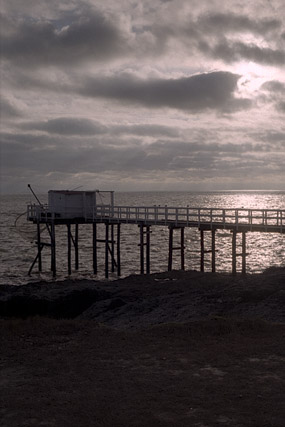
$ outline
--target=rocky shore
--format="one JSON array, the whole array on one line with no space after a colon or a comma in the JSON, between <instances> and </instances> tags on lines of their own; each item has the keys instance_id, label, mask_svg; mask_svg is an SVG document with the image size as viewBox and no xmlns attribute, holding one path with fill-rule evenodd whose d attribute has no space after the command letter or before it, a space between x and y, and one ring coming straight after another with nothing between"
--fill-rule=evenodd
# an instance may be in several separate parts
<instances>
[{"instance_id":1,"label":"rocky shore","mask_svg":"<svg viewBox=\"0 0 285 427\"><path fill-rule=\"evenodd\" d=\"M60 282L43 282L33 283L21 286L0 286L0 316L4 318L11 317L27 318L31 316L45 316L55 318L70 318L92 319L109 326L120 328L138 328L168 322L185 322L201 320L214 316L248 319L261 319L272 322L285 322L285 268L271 268L260 274L243 276L239 275L204 273L193 271L176 271L142 276L136 275L114 281L94 281L86 280L78 281L68 280Z\"/></svg>"}]
</instances>

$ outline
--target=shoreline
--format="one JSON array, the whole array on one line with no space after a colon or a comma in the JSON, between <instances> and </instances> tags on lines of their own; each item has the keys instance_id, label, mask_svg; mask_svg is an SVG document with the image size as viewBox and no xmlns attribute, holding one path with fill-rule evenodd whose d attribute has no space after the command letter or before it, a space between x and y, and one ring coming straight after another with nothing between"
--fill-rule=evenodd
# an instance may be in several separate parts
<instances>
[{"instance_id":1,"label":"shoreline","mask_svg":"<svg viewBox=\"0 0 285 427\"><path fill-rule=\"evenodd\" d=\"M73 318L94 320L113 327L126 328L138 328L166 322L186 322L205 319L214 316L248 319L258 319L274 322L285 322L285 268L278 268L272 267L259 274L238 275L234 276L226 273L203 273L196 271L176 271L143 275L133 275L113 281L79 280L68 279L63 281L47 282L33 282L20 286L0 285L0 318L12 317L26 318L32 316L73 319Z\"/></svg>"}]
</instances>

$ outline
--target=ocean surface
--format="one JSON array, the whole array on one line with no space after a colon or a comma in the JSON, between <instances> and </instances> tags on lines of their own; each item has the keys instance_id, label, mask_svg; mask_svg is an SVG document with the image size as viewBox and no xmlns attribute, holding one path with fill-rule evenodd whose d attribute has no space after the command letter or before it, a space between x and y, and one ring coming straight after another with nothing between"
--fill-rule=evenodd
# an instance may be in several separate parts
<instances>
[{"instance_id":1,"label":"ocean surface","mask_svg":"<svg viewBox=\"0 0 285 427\"><path fill-rule=\"evenodd\" d=\"M33 281L44 280L52 280L50 269L50 249L45 247L42 253L43 261L43 273L38 273L36 264L31 276L27 276L29 269L36 255L36 226L26 220L26 204L37 203L31 193L23 195L7 195L1 196L1 206L0 229L1 239L0 256L1 260L0 269L0 284L9 284L18 285ZM148 206L157 205L179 207L224 208L273 209L285 209L285 192L275 191L248 192L125 192L115 193L115 205ZM280 233L262 233L248 232L247 237L247 273L259 273L272 266L285 266L285 236ZM104 243L98 244L98 267L99 273L96 277L92 273L92 228L88 225L81 225L79 229L79 271L72 273L71 279L104 279ZM126 224L121 226L121 277L140 273L139 240L139 230L137 225ZM168 228L161 226L153 226L151 237L151 273L167 271L168 259ZM229 231L219 230L216 235L216 272L231 272L231 235ZM185 228L185 268L199 270L200 266L199 241L199 232L195 229ZM62 280L68 277L67 272L67 234L65 226L57 226L56 230L57 256L57 279ZM205 271L211 271L211 254L205 254ZM173 264L173 269L179 269L180 261L179 256L174 253ZM210 233L205 233L205 249L211 248ZM98 225L98 238L104 238L104 225ZM49 241L49 237L43 226L42 241ZM47 203L47 195L38 195L42 203ZM241 271L241 257L238 257L237 271ZM116 278L116 274L110 274L110 279ZM241 245L239 233L237 245ZM107 197L102 194L102 201Z\"/></svg>"}]
</instances>

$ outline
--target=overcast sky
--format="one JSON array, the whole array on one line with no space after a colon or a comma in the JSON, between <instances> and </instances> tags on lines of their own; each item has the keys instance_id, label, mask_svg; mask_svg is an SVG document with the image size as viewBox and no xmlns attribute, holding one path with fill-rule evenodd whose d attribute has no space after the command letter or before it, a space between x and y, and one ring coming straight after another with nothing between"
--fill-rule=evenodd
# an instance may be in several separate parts
<instances>
[{"instance_id":1,"label":"overcast sky","mask_svg":"<svg viewBox=\"0 0 285 427\"><path fill-rule=\"evenodd\" d=\"M3 192L25 192L28 182L39 192L55 189L72 189L81 185L83 189L142 190L186 190L285 189L285 17L284 0L242 0L238 1L202 0L2 0L1 8L1 187Z\"/></svg>"}]
</instances>

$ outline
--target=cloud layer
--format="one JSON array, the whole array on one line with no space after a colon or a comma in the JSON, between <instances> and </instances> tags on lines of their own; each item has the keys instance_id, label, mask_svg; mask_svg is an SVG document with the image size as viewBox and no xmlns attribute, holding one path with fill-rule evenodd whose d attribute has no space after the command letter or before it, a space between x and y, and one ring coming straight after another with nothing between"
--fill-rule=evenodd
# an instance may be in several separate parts
<instances>
[{"instance_id":1,"label":"cloud layer","mask_svg":"<svg viewBox=\"0 0 285 427\"><path fill-rule=\"evenodd\" d=\"M78 182L88 188L98 187L120 189L192 189L199 190L231 188L283 189L285 141L284 115L285 111L285 28L282 0L246 2L227 2L224 6L216 0L211 2L178 0L174 1L148 0L141 2L107 0L100 4L94 0L26 0L19 10L18 0L4 0L1 5L2 96L1 105L1 185L4 192L21 192L26 182L37 182L40 191L58 187L73 188Z\"/></svg>"}]
</instances>

